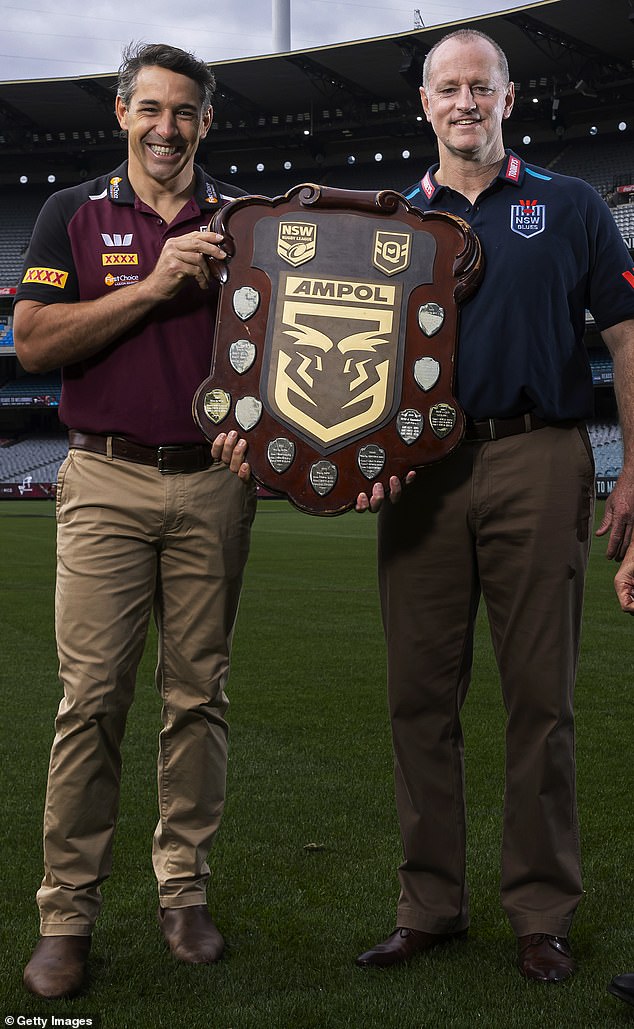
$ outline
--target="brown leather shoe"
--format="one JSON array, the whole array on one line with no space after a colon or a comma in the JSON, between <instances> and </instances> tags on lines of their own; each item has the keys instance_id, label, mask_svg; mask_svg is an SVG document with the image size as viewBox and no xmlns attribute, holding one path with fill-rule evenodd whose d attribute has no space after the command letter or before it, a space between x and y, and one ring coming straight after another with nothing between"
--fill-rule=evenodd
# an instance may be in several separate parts
<instances>
[{"instance_id":1,"label":"brown leather shoe","mask_svg":"<svg viewBox=\"0 0 634 1029\"><path fill-rule=\"evenodd\" d=\"M87 961L91 943L91 936L55 935L40 938L25 969L23 979L25 986L32 994L47 999L54 999L72 997L79 993L84 983Z\"/></svg>"},{"instance_id":2,"label":"brown leather shoe","mask_svg":"<svg viewBox=\"0 0 634 1029\"><path fill-rule=\"evenodd\" d=\"M402 927L398 927L387 939L361 955L356 960L356 964L361 967L371 967L384 968L407 962L416 954L429 950L441 944L466 938L467 934L466 929L460 932L447 934L434 934L418 930Z\"/></svg>"},{"instance_id":3,"label":"brown leather shoe","mask_svg":"<svg viewBox=\"0 0 634 1029\"><path fill-rule=\"evenodd\" d=\"M179 908L159 908L158 917L160 928L173 956L180 961L190 964L212 964L220 959L224 950L224 939L216 927L205 904Z\"/></svg>"},{"instance_id":4,"label":"brown leather shoe","mask_svg":"<svg viewBox=\"0 0 634 1029\"><path fill-rule=\"evenodd\" d=\"M575 971L575 965L568 940L562 937L541 933L537 933L518 937L518 966L522 975L531 980L542 982L560 982L570 977Z\"/></svg>"}]
</instances>

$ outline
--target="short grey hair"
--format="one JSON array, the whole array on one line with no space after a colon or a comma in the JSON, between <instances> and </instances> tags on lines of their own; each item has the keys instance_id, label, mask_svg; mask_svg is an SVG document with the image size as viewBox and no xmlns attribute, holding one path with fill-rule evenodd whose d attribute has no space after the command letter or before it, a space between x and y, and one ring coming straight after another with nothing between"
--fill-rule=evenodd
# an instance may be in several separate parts
<instances>
[{"instance_id":1,"label":"short grey hair","mask_svg":"<svg viewBox=\"0 0 634 1029\"><path fill-rule=\"evenodd\" d=\"M423 65L422 80L423 87L427 92L429 85L432 60L435 53L445 42L455 39L461 42L469 42L479 39L483 40L490 44L496 53L498 61L498 67L504 83L508 84L510 80L508 62L506 55L502 49L491 37L476 29L459 29L444 36L432 46L427 54Z\"/></svg>"},{"instance_id":2,"label":"short grey hair","mask_svg":"<svg viewBox=\"0 0 634 1029\"><path fill-rule=\"evenodd\" d=\"M130 43L123 51L121 64L118 71L117 94L125 106L129 107L136 88L137 77L143 67L157 66L185 76L193 80L199 87L203 112L207 111L211 106L216 86L215 76L207 64L190 53L167 44L158 44Z\"/></svg>"}]
</instances>

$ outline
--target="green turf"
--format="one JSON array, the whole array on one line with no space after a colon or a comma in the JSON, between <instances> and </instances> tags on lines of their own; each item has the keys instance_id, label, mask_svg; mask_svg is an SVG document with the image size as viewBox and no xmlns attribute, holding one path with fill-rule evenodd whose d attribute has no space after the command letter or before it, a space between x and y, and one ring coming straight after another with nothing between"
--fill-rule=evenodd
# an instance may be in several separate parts
<instances>
[{"instance_id":1,"label":"green turf","mask_svg":"<svg viewBox=\"0 0 634 1029\"><path fill-rule=\"evenodd\" d=\"M301 515L284 502L260 503L236 635L230 693L231 748L227 808L212 862L211 908L228 941L227 959L213 968L186 968L171 961L155 925L156 894L149 854L155 819L154 770L160 706L153 687L153 634L143 661L125 743L124 785L114 867L93 944L90 993L71 1002L40 1003L23 990L20 973L38 934L34 895L41 873L41 814L48 753L59 694L53 633L54 522L51 502L0 503L0 695L2 699L2 874L0 894L0 1014L74 1018L97 1013L106 1027L190 1026L199 1029L417 1029L441 1027L586 1027L631 1026L634 1012L606 994L606 985L614 973L634 969L632 762L634 747L631 726L634 692L634 622L619 612L603 539L593 545L587 595L583 649L577 696L579 784L586 895L576 918L572 937L580 968L574 979L557 988L525 983L515 969L513 939L499 904L498 879L503 771L503 712L485 622L478 625L474 682L465 708L472 927L468 942L448 947L403 969L368 973L354 967L354 957L393 928L399 844L392 792L390 744L384 685L384 659L375 580L375 520L351 514L330 520Z\"/></svg>"}]
</instances>

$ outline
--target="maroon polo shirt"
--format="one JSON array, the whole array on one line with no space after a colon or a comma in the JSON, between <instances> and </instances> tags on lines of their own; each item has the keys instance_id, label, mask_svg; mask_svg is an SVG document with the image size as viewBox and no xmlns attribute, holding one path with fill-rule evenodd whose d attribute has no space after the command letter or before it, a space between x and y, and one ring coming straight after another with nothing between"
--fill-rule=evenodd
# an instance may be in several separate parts
<instances>
[{"instance_id":1,"label":"maroon polo shirt","mask_svg":"<svg viewBox=\"0 0 634 1029\"><path fill-rule=\"evenodd\" d=\"M147 316L109 346L92 357L62 369L61 419L68 427L85 432L122 435L134 441L153 446L204 441L191 415L192 398L200 382L209 375L219 285L214 280L207 291L188 281L174 299L157 305ZM54 194L47 200L38 218L26 257L23 277L15 300L28 299L47 304L89 301L148 277L167 239L204 228L215 210L243 191L211 179L195 166L195 193L169 226L157 213L140 201L131 188L125 163L112 173Z\"/></svg>"}]
</instances>

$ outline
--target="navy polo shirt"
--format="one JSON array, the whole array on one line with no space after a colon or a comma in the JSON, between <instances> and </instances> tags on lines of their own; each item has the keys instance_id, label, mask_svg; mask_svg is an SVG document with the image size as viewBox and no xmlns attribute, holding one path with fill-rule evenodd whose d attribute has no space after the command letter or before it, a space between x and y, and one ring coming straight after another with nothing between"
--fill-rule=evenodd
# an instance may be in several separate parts
<instances>
[{"instance_id":1,"label":"navy polo shirt","mask_svg":"<svg viewBox=\"0 0 634 1029\"><path fill-rule=\"evenodd\" d=\"M219 287L214 280L207 291L191 281L171 300L158 305L147 316L99 354L63 369L60 417L67 426L85 432L122 435L142 444L153 445L201 442L204 438L192 419L191 406L194 392L209 372ZM125 163L110 174L54 194L45 202L34 230L16 300L30 299L45 304L91 301L149 276L167 239L206 227L214 211L242 191L207 177L199 167L195 167L195 193L169 226L153 209L143 204L131 189Z\"/></svg>"},{"instance_id":2,"label":"navy polo shirt","mask_svg":"<svg viewBox=\"0 0 634 1029\"><path fill-rule=\"evenodd\" d=\"M607 205L587 182L528 165L510 150L495 181L471 204L463 195L435 181L436 164L421 181L403 193L412 205L422 210L445 210L468 221L481 241L485 262L484 276L477 293L461 308L456 386L456 395L467 414L474 418L512 417L531 411L547 421L589 418L593 410L592 376L584 340L586 308L590 310L600 330L634 317L634 279L632 260Z\"/></svg>"}]
</instances>

